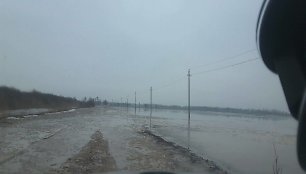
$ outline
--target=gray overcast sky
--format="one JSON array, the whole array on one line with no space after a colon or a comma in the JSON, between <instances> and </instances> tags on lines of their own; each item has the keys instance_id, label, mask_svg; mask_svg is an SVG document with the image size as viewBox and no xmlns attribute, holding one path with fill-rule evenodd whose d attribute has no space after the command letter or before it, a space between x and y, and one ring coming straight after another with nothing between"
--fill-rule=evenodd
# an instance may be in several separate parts
<instances>
[{"instance_id":1,"label":"gray overcast sky","mask_svg":"<svg viewBox=\"0 0 306 174\"><path fill-rule=\"evenodd\" d=\"M138 93L138 98L141 103L149 101L149 87L153 85L153 89L160 89L153 92L154 103L187 105L187 70L191 67L191 73L204 71L222 67L259 56L256 49L255 32L257 18L262 0L112 0L43 0L0 0L0 85L12 86L22 90L30 90L35 89L45 92L80 98L87 96L97 96L111 100L119 101L121 97L133 100L135 89ZM191 79L191 89L192 105L202 105L213 106L288 110L285 101L278 77L269 72L261 59L227 69L195 75ZM203 66L248 51L253 50L239 57L207 66Z\"/></svg>"}]
</instances>

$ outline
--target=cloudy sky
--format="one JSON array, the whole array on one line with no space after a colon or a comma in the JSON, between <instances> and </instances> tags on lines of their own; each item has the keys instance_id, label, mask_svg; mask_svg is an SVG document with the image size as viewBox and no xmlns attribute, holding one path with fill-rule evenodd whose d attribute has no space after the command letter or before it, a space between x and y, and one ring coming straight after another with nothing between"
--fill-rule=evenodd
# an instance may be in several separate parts
<instances>
[{"instance_id":1,"label":"cloudy sky","mask_svg":"<svg viewBox=\"0 0 306 174\"><path fill-rule=\"evenodd\" d=\"M256 45L255 36L256 22L262 0L108 0L29 0L25 1L15 0L0 0L0 85L12 86L22 90L38 89L39 91L80 98L87 96L99 96L103 99L118 101L122 98L132 101L136 90L138 99L142 103L149 103L149 87L153 87L153 103L187 105L187 70L191 68L191 105L204 105L211 106L287 110L285 101L278 77L267 70L261 59L228 68L221 68L259 57Z\"/></svg>"}]
</instances>

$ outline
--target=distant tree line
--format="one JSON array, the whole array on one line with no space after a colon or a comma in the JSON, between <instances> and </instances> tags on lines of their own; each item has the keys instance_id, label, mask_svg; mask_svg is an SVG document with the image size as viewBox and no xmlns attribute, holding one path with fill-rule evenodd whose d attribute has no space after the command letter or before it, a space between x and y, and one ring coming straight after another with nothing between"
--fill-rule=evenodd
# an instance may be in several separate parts
<instances>
[{"instance_id":1,"label":"distant tree line","mask_svg":"<svg viewBox=\"0 0 306 174\"><path fill-rule=\"evenodd\" d=\"M88 97L84 97L84 98L81 102L80 100L79 106L82 107L93 107L97 105L101 105L102 103L102 101L98 98L100 97L91 98L93 97L86 98Z\"/></svg>"},{"instance_id":2,"label":"distant tree line","mask_svg":"<svg viewBox=\"0 0 306 174\"><path fill-rule=\"evenodd\" d=\"M38 108L64 109L70 108L85 107L94 107L96 103L98 100L91 98L80 101L75 98L59 96L58 95L42 93L35 90L34 90L30 92L24 92L14 88L3 86L1 87L0 88L0 110L4 111L5 110L23 109Z\"/></svg>"}]
</instances>

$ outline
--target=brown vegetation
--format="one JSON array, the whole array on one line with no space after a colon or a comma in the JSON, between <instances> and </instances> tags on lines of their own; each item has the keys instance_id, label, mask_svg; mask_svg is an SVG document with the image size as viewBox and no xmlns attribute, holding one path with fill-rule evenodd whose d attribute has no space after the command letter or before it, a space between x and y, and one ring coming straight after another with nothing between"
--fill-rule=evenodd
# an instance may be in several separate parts
<instances>
[{"instance_id":1,"label":"brown vegetation","mask_svg":"<svg viewBox=\"0 0 306 174\"><path fill-rule=\"evenodd\" d=\"M68 97L59 96L51 94L47 94L39 92L35 90L34 90L30 92L23 92L14 88L6 87L0 87L0 111L12 110L19 109L42 108L59 109L63 109L81 107L91 107L95 105L94 99L90 99L85 101L78 101L77 99Z\"/></svg>"}]
</instances>

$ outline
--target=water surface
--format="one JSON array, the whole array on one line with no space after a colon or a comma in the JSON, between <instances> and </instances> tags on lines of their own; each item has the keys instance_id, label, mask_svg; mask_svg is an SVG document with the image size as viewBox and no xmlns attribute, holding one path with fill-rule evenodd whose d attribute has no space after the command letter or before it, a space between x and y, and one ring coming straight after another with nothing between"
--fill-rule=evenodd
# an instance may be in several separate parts
<instances>
[{"instance_id":1,"label":"water surface","mask_svg":"<svg viewBox=\"0 0 306 174\"><path fill-rule=\"evenodd\" d=\"M283 173L304 173L298 164L296 153L296 139L297 123L294 119L290 117L271 115L250 115L227 113L199 112L191 112L190 142L188 142L188 117L187 112L183 111L167 110L154 110L152 118L152 131L161 136L180 145L187 147L189 146L192 151L204 157L215 161L224 168L232 173L268 173L273 173L273 167L275 156L273 148L273 143L276 149L279 160L279 165L282 169ZM138 110L138 115L142 115L148 121L149 111Z\"/></svg>"}]
</instances>

